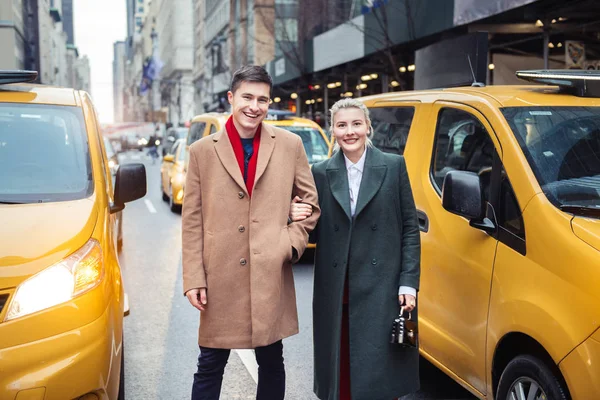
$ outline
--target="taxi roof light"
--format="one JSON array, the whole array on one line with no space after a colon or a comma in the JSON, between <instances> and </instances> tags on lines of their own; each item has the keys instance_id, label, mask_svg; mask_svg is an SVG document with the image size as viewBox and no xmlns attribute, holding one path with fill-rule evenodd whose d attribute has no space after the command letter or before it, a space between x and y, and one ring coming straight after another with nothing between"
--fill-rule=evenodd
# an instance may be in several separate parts
<instances>
[{"instance_id":1,"label":"taxi roof light","mask_svg":"<svg viewBox=\"0 0 600 400\"><path fill-rule=\"evenodd\" d=\"M0 84L21 83L28 82L32 81L36 79L38 75L38 71L18 70L0 70Z\"/></svg>"},{"instance_id":2,"label":"taxi roof light","mask_svg":"<svg viewBox=\"0 0 600 400\"><path fill-rule=\"evenodd\" d=\"M516 72L516 76L520 79L531 82L559 86L560 90L567 93L582 97L600 97L600 71L588 70L524 70Z\"/></svg>"}]
</instances>

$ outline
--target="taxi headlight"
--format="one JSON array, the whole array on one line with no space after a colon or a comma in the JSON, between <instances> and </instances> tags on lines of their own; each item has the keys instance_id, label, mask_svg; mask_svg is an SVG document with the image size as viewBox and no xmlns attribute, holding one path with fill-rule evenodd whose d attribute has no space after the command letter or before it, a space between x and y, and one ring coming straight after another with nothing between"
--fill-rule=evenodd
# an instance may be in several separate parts
<instances>
[{"instance_id":1,"label":"taxi headlight","mask_svg":"<svg viewBox=\"0 0 600 400\"><path fill-rule=\"evenodd\" d=\"M114 160L109 160L108 164L110 169L113 169L115 167L115 163Z\"/></svg>"},{"instance_id":2,"label":"taxi headlight","mask_svg":"<svg viewBox=\"0 0 600 400\"><path fill-rule=\"evenodd\" d=\"M90 239L84 246L66 258L36 274L19 285L11 302L5 320L7 321L43 310L70 300L97 286L103 278L104 270L101 247L96 240Z\"/></svg>"}]
</instances>

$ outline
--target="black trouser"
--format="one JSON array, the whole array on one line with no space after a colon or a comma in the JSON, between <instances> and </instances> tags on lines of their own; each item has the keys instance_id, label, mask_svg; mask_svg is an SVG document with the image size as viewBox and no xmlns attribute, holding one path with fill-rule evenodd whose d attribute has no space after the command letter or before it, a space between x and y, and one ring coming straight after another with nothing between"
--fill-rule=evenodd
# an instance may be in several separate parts
<instances>
[{"instance_id":1,"label":"black trouser","mask_svg":"<svg viewBox=\"0 0 600 400\"><path fill-rule=\"evenodd\" d=\"M267 346L255 348L255 353L258 369L258 375L257 400L283 400L285 393L285 372L283 360L283 343L279 341ZM192 400L219 400L224 371L230 353L230 349L214 349L200 346L200 354L198 358L198 370L194 375L194 379L192 391Z\"/></svg>"}]
</instances>

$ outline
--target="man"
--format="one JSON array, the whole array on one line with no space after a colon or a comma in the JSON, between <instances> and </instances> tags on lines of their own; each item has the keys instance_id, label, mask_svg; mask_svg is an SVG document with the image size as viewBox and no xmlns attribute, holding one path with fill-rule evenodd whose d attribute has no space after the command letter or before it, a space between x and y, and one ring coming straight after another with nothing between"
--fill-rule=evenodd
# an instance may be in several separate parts
<instances>
[{"instance_id":1,"label":"man","mask_svg":"<svg viewBox=\"0 0 600 400\"><path fill-rule=\"evenodd\" d=\"M192 391L192 400L219 400L224 369L231 349L248 348L255 349L259 377L257 391L257 400L276 400L284 398L285 386L282 339L298 333L298 325L292 265L304 252L310 231L314 228L320 213L316 190L301 138L287 131L262 123L268 111L272 82L267 72L260 66L245 66L234 73L228 97L233 112L224 129L193 144L190 151L182 218L183 244L183 276L184 292L191 304L201 311L199 334L200 353ZM312 206L314 211L311 217L301 222L288 224L290 201L297 196Z\"/></svg>"}]
</instances>

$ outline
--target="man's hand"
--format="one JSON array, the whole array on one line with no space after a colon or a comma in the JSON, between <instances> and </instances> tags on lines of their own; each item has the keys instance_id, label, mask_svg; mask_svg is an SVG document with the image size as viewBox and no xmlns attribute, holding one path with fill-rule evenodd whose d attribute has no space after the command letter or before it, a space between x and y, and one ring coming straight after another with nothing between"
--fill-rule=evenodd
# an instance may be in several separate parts
<instances>
[{"instance_id":1,"label":"man's hand","mask_svg":"<svg viewBox=\"0 0 600 400\"><path fill-rule=\"evenodd\" d=\"M308 204L301 203L302 199L296 195L291 203L290 207L289 218L294 222L299 222L304 220L312 215L312 206Z\"/></svg>"},{"instance_id":2,"label":"man's hand","mask_svg":"<svg viewBox=\"0 0 600 400\"><path fill-rule=\"evenodd\" d=\"M191 304L196 308L201 311L205 311L207 304L207 297L206 288L194 288L196 289L191 289L186 292L186 296Z\"/></svg>"},{"instance_id":3,"label":"man's hand","mask_svg":"<svg viewBox=\"0 0 600 400\"><path fill-rule=\"evenodd\" d=\"M404 307L405 312L410 312L414 309L416 304L416 300L415 297L409 294L405 294L407 295L399 295L399 304Z\"/></svg>"}]
</instances>

